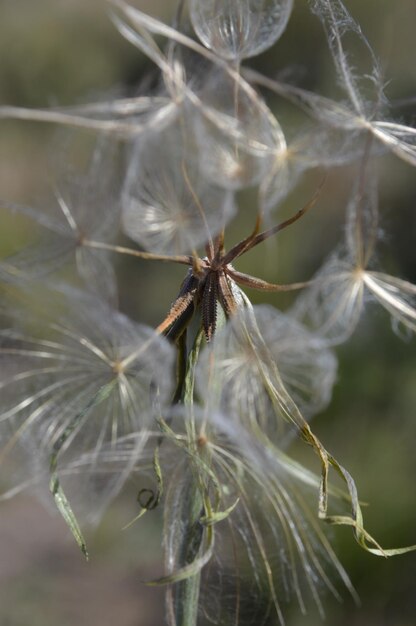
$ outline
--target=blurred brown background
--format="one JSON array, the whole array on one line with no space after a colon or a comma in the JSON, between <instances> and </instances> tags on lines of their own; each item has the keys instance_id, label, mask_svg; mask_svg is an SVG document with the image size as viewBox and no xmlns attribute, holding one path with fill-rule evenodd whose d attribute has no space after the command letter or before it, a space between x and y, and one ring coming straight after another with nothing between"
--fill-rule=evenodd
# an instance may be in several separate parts
<instances>
[{"instance_id":1,"label":"blurred brown background","mask_svg":"<svg viewBox=\"0 0 416 626\"><path fill-rule=\"evenodd\" d=\"M48 513L28 494L0 504L0 625L5 626L74 626L159 626L163 621L163 592L145 587L142 583L161 573L160 517L145 518L126 532L120 530L135 514L134 504L126 497L114 505L97 531L86 532L92 561L84 563L59 516ZM415 453L416 361L415 340L403 341L392 333L387 315L373 307L349 343L338 350L340 361L338 382L331 407L313 423L326 447L355 475L362 499L372 504L365 509L367 527L385 547L416 543L416 457ZM106 4L100 0L0 0L0 103L39 108L105 99L108 90L131 94L151 68L142 55L119 36L108 17ZM331 626L414 626L416 622L416 556L412 554L385 560L366 554L356 545L348 528L331 532L338 553L360 595L363 607L357 609L347 596L343 605L327 598L327 624ZM318 206L274 245L253 251L238 266L273 282L307 279L342 236L343 213L351 182L352 168L343 168L330 175ZM388 96L394 101L416 96L415 43L416 5L414 0L356 0L345 2L368 37L385 69ZM0 199L32 204L52 191L49 168L56 130L52 125L0 121ZM386 270L416 283L415 234L416 170L388 155L381 160L381 214L385 235L378 252ZM319 21L310 14L304 1L298 1L287 31L274 48L251 63L271 75L286 68L306 86L330 94L333 70ZM122 309L134 317L153 325L160 321L175 296L183 270L132 261L118 261ZM319 178L314 174L306 176L286 201L282 211L297 209L309 197ZM169 21L176 3L160 0L134 0L135 6ZM5 222L0 225L0 257L15 249L25 237ZM321 622L313 610L303 617L295 607L287 618L288 626L314 626ZM243 216L235 227L235 237L249 227L251 195L242 198ZM398 107L392 116L416 124L415 103ZM290 304L289 297L252 295L255 302L267 301L283 308Z\"/></svg>"}]
</instances>

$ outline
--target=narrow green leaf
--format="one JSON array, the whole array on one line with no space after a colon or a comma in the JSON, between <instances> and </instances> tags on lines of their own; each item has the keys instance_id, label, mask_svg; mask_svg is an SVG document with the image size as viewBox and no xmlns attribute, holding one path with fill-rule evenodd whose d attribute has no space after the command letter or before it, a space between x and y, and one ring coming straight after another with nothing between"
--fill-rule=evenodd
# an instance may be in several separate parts
<instances>
[{"instance_id":1,"label":"narrow green leaf","mask_svg":"<svg viewBox=\"0 0 416 626\"><path fill-rule=\"evenodd\" d=\"M190 578L197 575L212 557L214 544L214 536L212 532L210 535L207 548L203 554L185 566L166 576L147 583L148 586L158 586L176 583Z\"/></svg>"},{"instance_id":2,"label":"narrow green leaf","mask_svg":"<svg viewBox=\"0 0 416 626\"><path fill-rule=\"evenodd\" d=\"M84 556L88 559L88 552L78 523L67 498L60 484L57 470L59 453L66 441L86 414L93 408L98 405L108 397L116 383L116 378L109 383L103 385L82 410L76 414L63 433L55 443L53 449L50 459L50 470L51 474L50 483L50 490L54 498L55 503L59 511L69 528Z\"/></svg>"},{"instance_id":3,"label":"narrow green leaf","mask_svg":"<svg viewBox=\"0 0 416 626\"><path fill-rule=\"evenodd\" d=\"M202 517L200 520L201 523L207 526L213 525L227 518L232 512L235 508L239 502L240 498L237 498L236 500L230 507L223 511L219 511Z\"/></svg>"},{"instance_id":4,"label":"narrow green leaf","mask_svg":"<svg viewBox=\"0 0 416 626\"><path fill-rule=\"evenodd\" d=\"M70 505L60 484L59 479L56 473L53 473L50 482L50 490L54 498L55 503L59 511L69 528L72 534L85 557L88 561L88 554L86 544L79 525Z\"/></svg>"}]
</instances>

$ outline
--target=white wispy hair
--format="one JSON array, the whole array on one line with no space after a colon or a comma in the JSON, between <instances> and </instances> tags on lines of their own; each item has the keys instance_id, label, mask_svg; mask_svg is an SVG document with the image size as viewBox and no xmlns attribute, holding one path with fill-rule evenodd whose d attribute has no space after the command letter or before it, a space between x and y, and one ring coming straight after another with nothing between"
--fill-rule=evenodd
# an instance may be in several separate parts
<instances>
[{"instance_id":1,"label":"white wispy hair","mask_svg":"<svg viewBox=\"0 0 416 626\"><path fill-rule=\"evenodd\" d=\"M416 166L416 129L393 122L374 119L379 113L380 108L385 108L387 103L383 92L380 66L370 45L359 25L352 17L345 7L341 0L311 0L311 8L321 20L324 26L332 55L336 66L338 79L348 98L356 115L354 122L357 128L361 127L367 130L395 154L412 165ZM366 83L372 85L374 93L371 101L367 101L364 94L360 91L359 81L344 49L343 38L351 33L355 35L366 50L371 64L371 75L365 77Z\"/></svg>"},{"instance_id":2,"label":"white wispy hair","mask_svg":"<svg viewBox=\"0 0 416 626\"><path fill-rule=\"evenodd\" d=\"M207 48L211 49L219 56L234 62L239 62L243 59L257 55L273 45L282 34L286 27L293 7L293 0L273 0L260 3L256 0L244 0L237 3L232 0L224 0L220 5L214 0L190 0L190 15L193 26L200 40Z\"/></svg>"},{"instance_id":3,"label":"white wispy hair","mask_svg":"<svg viewBox=\"0 0 416 626\"><path fill-rule=\"evenodd\" d=\"M211 346L201 357L196 369L199 394L211 408L216 407L238 420L271 435L274 441L281 447L288 424L283 414L277 414L268 387L271 380L278 388L282 385L304 415L309 417L326 407L330 400L336 373L336 358L319 337L315 336L299 323L272 307L265 305L250 307L243 308L217 333ZM275 372L280 374L281 380L276 380Z\"/></svg>"},{"instance_id":4,"label":"white wispy hair","mask_svg":"<svg viewBox=\"0 0 416 626\"><path fill-rule=\"evenodd\" d=\"M118 8L128 23L123 22L119 17L114 17L114 22L122 35L151 59L161 70L166 84L171 86L173 98L181 101L186 100L194 109L194 116L198 113L200 117L197 136L201 137L201 164L209 173L211 163L212 179L230 189L243 188L255 183L277 163L281 163L286 150L285 138L279 123L258 93L241 77L240 73L215 54L172 27L168 26L120 0L115 0L110 3ZM195 53L212 64L211 79L215 81L215 87L210 89L203 88L201 93L192 88L178 58L174 62L159 49L151 34L164 36L170 41ZM217 157L219 163L213 158L206 162L212 149ZM249 173L256 161L253 174ZM205 144L210 141L209 150Z\"/></svg>"},{"instance_id":5,"label":"white wispy hair","mask_svg":"<svg viewBox=\"0 0 416 626\"><path fill-rule=\"evenodd\" d=\"M116 99L106 102L99 102L52 109L32 109L14 106L0 106L0 119L12 119L43 122L106 133L125 139L137 137L144 132L170 124L176 112L176 103L168 96L140 96L129 98Z\"/></svg>"},{"instance_id":6,"label":"white wispy hair","mask_svg":"<svg viewBox=\"0 0 416 626\"><path fill-rule=\"evenodd\" d=\"M175 125L159 132L144 135L134 148L123 188L122 203L122 220L124 232L146 249L154 252L178 254L191 252L217 234L228 223L235 213L235 207L232 194L209 182L200 164L204 157L199 157L198 148L192 138L192 124L185 116L181 116Z\"/></svg>"},{"instance_id":7,"label":"white wispy hair","mask_svg":"<svg viewBox=\"0 0 416 626\"><path fill-rule=\"evenodd\" d=\"M227 619L249 624L264 624L274 611L280 624L284 624L285 606L295 599L304 613L308 603L313 600L323 615L320 597L325 588L338 597L337 582L342 582L355 597L355 593L347 576L309 510L302 496L303 482L291 475L272 450L264 446L229 416L209 411L181 408L174 413L166 434L182 449L182 454L174 451L175 468L169 476L165 504L165 542L167 575L163 582L177 581L169 597L170 621L173 625L182 609L180 581L184 573L183 550L189 538L189 520L196 501L200 523L200 544L187 568L195 576L199 569L202 577L199 598L200 612L214 624L226 615ZM183 497L184 492L194 493L194 501Z\"/></svg>"},{"instance_id":8,"label":"white wispy hair","mask_svg":"<svg viewBox=\"0 0 416 626\"><path fill-rule=\"evenodd\" d=\"M286 161L286 147L280 127L276 120L272 120L271 115L265 115L263 108L259 107L260 95L255 99L240 88L238 80L220 68L214 67L207 74L204 86L198 91L198 95L205 108L199 115L194 115L194 122L196 137L201 149L201 162L208 177L228 189L242 189L258 184L273 170L284 169ZM218 119L223 120L224 126L218 127ZM244 141L241 137L240 133L244 128Z\"/></svg>"},{"instance_id":9,"label":"white wispy hair","mask_svg":"<svg viewBox=\"0 0 416 626\"><path fill-rule=\"evenodd\" d=\"M349 133L370 133L377 141L373 146L374 151L380 151L376 144L380 144L411 165L416 166L416 128L388 119L388 100L384 94L382 72L378 61L366 37L341 0L310 0L312 11L316 14L323 24L336 69L337 80L347 99L339 102L293 85L266 77L251 69L243 71L245 76L252 83L261 85L288 99L325 125ZM344 39L350 35L354 36L367 54L370 67L364 78L360 79L356 73L347 52L344 48ZM384 113L387 119L380 118Z\"/></svg>"},{"instance_id":10,"label":"white wispy hair","mask_svg":"<svg viewBox=\"0 0 416 626\"><path fill-rule=\"evenodd\" d=\"M366 302L376 300L389 312L394 326L401 326L413 332L416 330L416 286L407 281L370 268L374 265L374 253L378 235L378 208L377 181L373 171L368 166L363 168L355 184L347 210L345 242L327 261L315 276L310 286L298 297L292 311L296 319L303 320L330 344L343 343L353 333L362 315Z\"/></svg>"},{"instance_id":11,"label":"white wispy hair","mask_svg":"<svg viewBox=\"0 0 416 626\"><path fill-rule=\"evenodd\" d=\"M76 480L91 472L93 457L95 478L114 484L129 466L129 480L139 486L137 501L142 508L130 525L145 513L150 516L163 500L164 524L165 575L156 580L155 584L171 584L168 594L168 623L175 625L187 605L183 601L184 586L192 579L200 576L199 613L214 623L224 618L250 624L265 624L273 612L281 625L285 624L285 609L295 600L304 614L312 601L323 616L322 596L329 591L339 600L345 587L357 601L355 590L306 502L310 471L295 463L297 471L293 473L290 459L261 444L242 426L223 414L187 406L178 406L163 413L158 430L148 430L147 446L143 449L141 435L133 433L118 438L114 445L104 444L98 453L87 451L65 466L61 473L63 479ZM193 553L185 556L191 545Z\"/></svg>"},{"instance_id":12,"label":"white wispy hair","mask_svg":"<svg viewBox=\"0 0 416 626\"><path fill-rule=\"evenodd\" d=\"M91 470L103 446L114 444L119 438L132 432L138 433L143 447L158 404L162 405L170 400L173 382L173 349L165 339L146 326L137 324L91 296L63 286L57 286L53 291L38 286L36 299L26 297L27 314L18 312L12 303L3 308L3 327L0 332L0 364L2 404L0 419L1 456L5 457L17 447L21 447L36 466L34 472L48 470L54 456L63 466L88 450L91 454ZM96 496L97 501L91 509L91 517L98 516L108 501L120 487L129 470L127 465L116 484L102 485L102 491L91 491L91 497ZM88 472L83 478L83 487L87 493ZM5 325L9 316L14 316L14 324Z\"/></svg>"},{"instance_id":13,"label":"white wispy hair","mask_svg":"<svg viewBox=\"0 0 416 626\"><path fill-rule=\"evenodd\" d=\"M241 75L225 61L212 52L177 30L150 16L121 0L108 0L110 5L122 13L128 24L114 14L113 20L122 36L139 49L160 68L169 95L118 99L104 103L93 103L65 109L33 110L10 106L0 106L0 118L8 118L49 122L108 132L127 137L133 137L141 133L165 127L173 122L186 99L223 134L237 142L239 148L276 156L285 150L285 139L279 124L263 100ZM231 116L205 104L187 83L187 78L178 58L171 59L170 50L166 55L162 52L150 33L162 36L196 53L201 59L205 59L224 72L236 83L236 94L251 103L251 109L268 124L271 132L265 133L260 137L253 137L247 134L244 124L239 123L235 115Z\"/></svg>"},{"instance_id":14,"label":"white wispy hair","mask_svg":"<svg viewBox=\"0 0 416 626\"><path fill-rule=\"evenodd\" d=\"M75 263L78 273L90 290L114 304L117 300L116 280L113 268L105 251L93 249L86 245L88 240L96 238L105 242L112 242L119 232L120 208L120 182L117 157L117 146L100 137L94 144L86 171L72 171L67 163L59 163L59 157L55 157L55 166L58 170L55 185L53 209L49 210L47 205L41 208L35 208L7 201L0 201L0 212L5 214L4 219L17 216L28 220L31 242L21 251L2 259L2 265L15 280L27 281L30 277L38 278L55 273L68 263Z\"/></svg>"}]
</instances>

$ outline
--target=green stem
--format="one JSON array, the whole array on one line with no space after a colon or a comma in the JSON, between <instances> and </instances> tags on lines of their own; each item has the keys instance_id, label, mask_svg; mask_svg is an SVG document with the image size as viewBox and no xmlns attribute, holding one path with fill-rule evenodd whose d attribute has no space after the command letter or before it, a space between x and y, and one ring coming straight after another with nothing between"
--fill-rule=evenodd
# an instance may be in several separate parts
<instances>
[{"instance_id":1,"label":"green stem","mask_svg":"<svg viewBox=\"0 0 416 626\"><path fill-rule=\"evenodd\" d=\"M190 465L188 480L183 492L183 510L182 519L186 521L186 529L182 536L182 540L178 555L179 566L183 567L193 562L197 557L202 544L204 529L200 521L204 513L203 499L199 482ZM197 573L175 584L174 592L175 619L177 626L196 626L197 622L201 575L199 570ZM196 337L193 347L188 356L186 375L184 379L182 399L183 403L192 409L194 400L194 372L204 334L201 328ZM190 432L190 439L196 443L196 432Z\"/></svg>"},{"instance_id":2,"label":"green stem","mask_svg":"<svg viewBox=\"0 0 416 626\"><path fill-rule=\"evenodd\" d=\"M194 476L190 473L188 484L184 490L183 501L183 507L184 511L183 518L187 520L187 528L183 535L181 548L178 556L180 565L184 566L193 562L197 556L200 549L203 537L203 527L200 521L203 504L200 489ZM177 626L196 626L198 614L198 606L201 574L199 572L182 581L176 583L174 591L175 601L175 618Z\"/></svg>"}]
</instances>

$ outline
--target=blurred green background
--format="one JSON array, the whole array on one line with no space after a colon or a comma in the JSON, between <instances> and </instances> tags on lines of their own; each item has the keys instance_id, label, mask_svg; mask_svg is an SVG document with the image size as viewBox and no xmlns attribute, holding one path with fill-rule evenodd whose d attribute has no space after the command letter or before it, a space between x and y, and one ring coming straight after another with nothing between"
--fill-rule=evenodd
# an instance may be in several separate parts
<instances>
[{"instance_id":1,"label":"blurred green background","mask_svg":"<svg viewBox=\"0 0 416 626\"><path fill-rule=\"evenodd\" d=\"M145 587L143 582L161 573L160 518L149 517L125 532L120 528L135 515L134 504L126 497L114 505L98 529L87 533L92 561L84 564L60 518L45 511L29 494L0 504L0 624L6 626L114 626L159 626L163 621L163 592ZM362 500L372 504L364 510L368 529L386 547L416 543L416 360L415 341L400 339L392 332L387 314L372 306L351 341L337 351L341 363L332 406L314 421L315 430L330 451L350 470L357 482ZM105 100L107 91L130 94L152 69L142 55L119 36L109 19L105 2L94 0L0 0L0 104L41 107ZM347 528L330 531L337 551L361 597L362 606L358 609L347 596L342 604L326 598L328 626L414 626L416 622L416 556L412 554L387 560L368 555L357 546ZM274 282L307 279L343 235L343 213L354 173L353 168L341 168L331 172L319 203L302 221L280 237L279 242L254 251L240 261L238 268ZM416 95L415 42L416 4L413 0L356 0L345 2L368 37L385 69L388 96L396 102ZM52 125L0 121L0 198L38 206L40 199L53 193L50 179L51 147L56 146L56 129ZM379 161L382 169L380 201L384 236L378 251L384 269L416 283L415 233L416 178L414 169L388 155ZM299 0L285 34L273 49L251 62L254 66L272 75L286 69L304 85L330 95L333 82L333 69L319 21L311 15L304 0ZM154 325L162 319L177 291L183 272L180 268L130 261L118 261L121 308L133 317ZM300 207L310 196L323 174L315 172L305 177L283 205L282 215ZM0 223L0 257L18 247L26 236L7 223ZM176 3L165 0L135 0L136 7L169 21ZM241 196L242 216L234 226L234 241L251 226L253 195ZM288 626L315 626L321 622L313 610L303 617L295 607L287 616ZM416 122L415 103L403 103L392 113L408 123ZM283 309L290 304L289 296L251 294L255 302L270 302ZM281 103L270 100L278 117ZM299 445L293 450L300 458L304 453Z\"/></svg>"}]
</instances>

